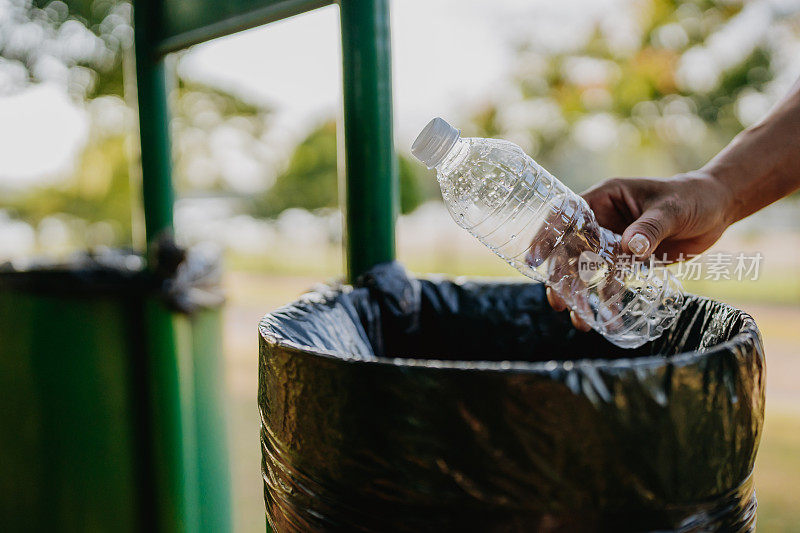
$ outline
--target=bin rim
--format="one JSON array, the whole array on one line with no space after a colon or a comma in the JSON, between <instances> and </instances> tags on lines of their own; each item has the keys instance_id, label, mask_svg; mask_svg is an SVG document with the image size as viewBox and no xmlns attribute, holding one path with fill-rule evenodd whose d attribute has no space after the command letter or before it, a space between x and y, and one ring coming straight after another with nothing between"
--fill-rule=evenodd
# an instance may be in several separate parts
<instances>
[{"instance_id":1,"label":"bin rim","mask_svg":"<svg viewBox=\"0 0 800 533\"><path fill-rule=\"evenodd\" d=\"M472 371L505 373L512 372L536 374L541 373L551 373L557 370L568 372L578 369L622 369L660 367L666 362L673 364L690 364L715 355L720 352L735 352L734 348L743 344L752 343L761 347L760 331L751 315L744 311L726 303L687 293L686 296L698 301L713 302L739 312L743 321L742 331L730 339L701 351L696 350L667 355L655 354L615 359L601 358L582 358L566 360L529 361L515 360L490 361L486 360L456 360L429 358L372 356L368 359L352 354L342 354L305 345L286 339L270 330L270 321L276 320L275 315L299 302L315 306L324 305L331 302L334 297L345 293L350 286L346 286L323 292L313 290L302 295L299 299L278 308L262 317L259 322L259 336L269 345L275 346L305 355L312 355L349 364L367 364L382 367L401 367L442 370ZM759 348L758 353L764 352Z\"/></svg>"}]
</instances>

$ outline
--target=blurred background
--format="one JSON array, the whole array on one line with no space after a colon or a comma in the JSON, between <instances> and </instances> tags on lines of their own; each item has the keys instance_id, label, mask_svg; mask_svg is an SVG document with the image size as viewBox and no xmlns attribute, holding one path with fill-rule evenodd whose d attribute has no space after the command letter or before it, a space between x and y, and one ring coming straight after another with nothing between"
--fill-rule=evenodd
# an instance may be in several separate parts
<instances>
[{"instance_id":1,"label":"blurred background","mask_svg":"<svg viewBox=\"0 0 800 533\"><path fill-rule=\"evenodd\" d=\"M401 214L397 225L398 257L412 271L478 276L520 276L453 224L442 204L433 175L409 156L410 141L432 116L441 115L469 135L502 137L516 142L577 192L609 176L667 176L701 166L745 127L755 123L800 76L800 0L499 0L491 1L398 0L392 3L396 145L399 155ZM264 530L257 405L257 319L313 285L343 275L342 227L337 180L337 125L341 100L340 45L337 7L333 7L203 44L168 58L174 81L171 104L177 191L176 230L181 244L210 243L225 253L226 269L225 349L236 529L243 532ZM0 0L0 260L23 266L34 259L65 260L77 252L115 247L140 249L143 244L130 3L116 0ZM754 315L764 335L768 364L766 425L756 470L760 531L800 531L800 333L800 199L796 194L733 226L711 251L764 255L757 281L705 280L686 282L688 289L739 306Z\"/></svg>"}]
</instances>

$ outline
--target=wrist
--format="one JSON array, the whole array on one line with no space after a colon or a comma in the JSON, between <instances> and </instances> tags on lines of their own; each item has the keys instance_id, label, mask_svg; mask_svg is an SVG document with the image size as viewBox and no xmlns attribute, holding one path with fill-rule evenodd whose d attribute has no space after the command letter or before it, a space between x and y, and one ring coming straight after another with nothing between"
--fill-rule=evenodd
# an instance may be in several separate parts
<instances>
[{"instance_id":1,"label":"wrist","mask_svg":"<svg viewBox=\"0 0 800 533\"><path fill-rule=\"evenodd\" d=\"M726 216L731 224L746 217L777 198L763 202L764 186L774 181L774 176L777 165L765 131L768 125L762 122L743 131L735 137L731 143L697 172L720 185L719 191L726 194L727 200Z\"/></svg>"},{"instance_id":2,"label":"wrist","mask_svg":"<svg viewBox=\"0 0 800 533\"><path fill-rule=\"evenodd\" d=\"M742 203L729 183L723 176L711 169L702 168L678 176L686 181L690 191L695 194L699 192L703 199L710 204L712 212L720 221L723 226L727 227L744 217Z\"/></svg>"}]
</instances>

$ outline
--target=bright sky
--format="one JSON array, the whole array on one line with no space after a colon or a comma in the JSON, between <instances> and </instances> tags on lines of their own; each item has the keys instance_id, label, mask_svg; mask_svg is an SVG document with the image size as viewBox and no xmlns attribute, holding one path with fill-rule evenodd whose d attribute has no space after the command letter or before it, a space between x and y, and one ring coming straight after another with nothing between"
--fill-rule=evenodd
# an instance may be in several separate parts
<instances>
[{"instance_id":1,"label":"bright sky","mask_svg":"<svg viewBox=\"0 0 800 533\"><path fill-rule=\"evenodd\" d=\"M88 122L84 112L70 101L65 91L60 86L43 84L34 86L24 92L0 98L0 178L5 186L21 186L34 181L40 183L52 177L73 161L75 155L84 145L88 131Z\"/></svg>"}]
</instances>

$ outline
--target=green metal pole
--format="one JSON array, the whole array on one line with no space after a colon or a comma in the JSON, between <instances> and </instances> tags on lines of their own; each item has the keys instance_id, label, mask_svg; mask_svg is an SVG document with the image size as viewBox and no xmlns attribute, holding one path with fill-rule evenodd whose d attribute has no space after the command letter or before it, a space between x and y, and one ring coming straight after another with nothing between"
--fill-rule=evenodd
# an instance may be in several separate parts
<instances>
[{"instance_id":1,"label":"green metal pole","mask_svg":"<svg viewBox=\"0 0 800 533\"><path fill-rule=\"evenodd\" d=\"M155 521L159 531L166 533L193 532L201 531L198 487L197 456L194 421L193 378L191 354L185 353L186 345L177 334L172 315L162 302L152 298L145 302L144 310L145 344L147 359L146 370L147 410L151 441L151 464L144 467L153 469L153 487L148 487L155 511Z\"/></svg>"},{"instance_id":2,"label":"green metal pole","mask_svg":"<svg viewBox=\"0 0 800 533\"><path fill-rule=\"evenodd\" d=\"M375 264L392 260L395 256L394 226L397 209L397 163L393 145L390 29L388 0L340 0L340 14L342 38L344 98L345 198L347 273L351 281Z\"/></svg>"},{"instance_id":3,"label":"green metal pole","mask_svg":"<svg viewBox=\"0 0 800 533\"><path fill-rule=\"evenodd\" d=\"M151 469L155 487L149 487L158 530L169 533L198 531L200 522L197 491L196 448L192 422L194 418L191 385L182 382L190 376L180 355L172 313L158 300L147 301L144 309L146 361L147 421L149 428L151 463L141 467ZM134 27L142 175L142 189L147 245L152 259L152 248L159 238L172 232L174 199L171 176L171 150L169 124L167 78L163 58L158 57L156 49L159 26L159 3L155 0L138 0L134 7Z\"/></svg>"},{"instance_id":4,"label":"green metal pole","mask_svg":"<svg viewBox=\"0 0 800 533\"><path fill-rule=\"evenodd\" d=\"M153 0L139 0L135 3L134 18L134 26L141 154L143 200L147 241L148 245L152 245L156 238L166 232L171 232L173 223L173 208L174 198L171 175L172 160L169 125L168 96L167 78L163 59L157 56L156 50L158 30L158 3Z\"/></svg>"}]
</instances>

